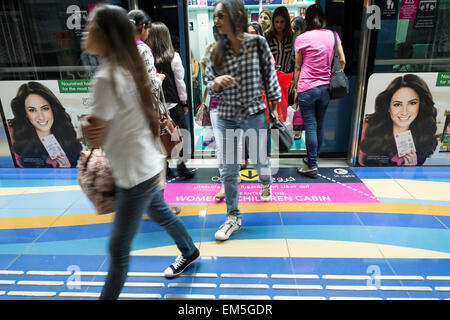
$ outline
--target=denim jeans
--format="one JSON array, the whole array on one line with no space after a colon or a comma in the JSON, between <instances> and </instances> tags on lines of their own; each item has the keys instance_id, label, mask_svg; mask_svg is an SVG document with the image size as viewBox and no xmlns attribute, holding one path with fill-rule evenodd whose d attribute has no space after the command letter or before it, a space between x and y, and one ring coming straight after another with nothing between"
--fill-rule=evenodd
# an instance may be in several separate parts
<instances>
[{"instance_id":1,"label":"denim jeans","mask_svg":"<svg viewBox=\"0 0 450 320\"><path fill-rule=\"evenodd\" d=\"M254 164L259 175L259 182L264 185L271 184L272 182L270 163L267 153L267 132L268 126L264 112L258 114L249 116L238 123L236 121L224 119L219 116L217 123L217 134L216 139L221 139L222 152L223 174L223 181L225 189L225 197L227 209L227 215L234 215L240 218L241 216L238 206L239 202L238 181L237 179L242 159L242 143L244 134L249 137L249 155L251 160Z\"/></svg>"},{"instance_id":2,"label":"denim jeans","mask_svg":"<svg viewBox=\"0 0 450 320\"><path fill-rule=\"evenodd\" d=\"M102 291L100 299L105 300L112 300L118 298L127 277L129 262L129 254L133 238L138 231L144 213L148 213L151 220L163 227L174 240L178 248L185 257L192 255L195 252L196 248L182 221L172 211L165 203L160 189L156 186L150 191L149 187L155 184L155 179L159 180L159 175L154 177L129 189L124 189L117 187L116 194L116 213L109 243L110 264L108 273L105 284Z\"/></svg>"},{"instance_id":3,"label":"denim jeans","mask_svg":"<svg viewBox=\"0 0 450 320\"><path fill-rule=\"evenodd\" d=\"M216 150L215 150L218 163L218 168L220 177L220 181L223 182L223 166L224 168L222 161L222 150L223 148L221 139L217 139L217 138L220 134L220 133L217 126L218 124L218 113L217 108L212 108L214 109L210 109L210 118L214 136L215 138Z\"/></svg>"},{"instance_id":4,"label":"denim jeans","mask_svg":"<svg viewBox=\"0 0 450 320\"><path fill-rule=\"evenodd\" d=\"M320 153L320 149L324 130L323 125L324 117L330 100L329 89L329 85L324 85L315 87L306 91L298 93L298 104L300 108L304 124L306 140L306 146L308 162L308 168L317 168L317 161Z\"/></svg>"}]
</instances>

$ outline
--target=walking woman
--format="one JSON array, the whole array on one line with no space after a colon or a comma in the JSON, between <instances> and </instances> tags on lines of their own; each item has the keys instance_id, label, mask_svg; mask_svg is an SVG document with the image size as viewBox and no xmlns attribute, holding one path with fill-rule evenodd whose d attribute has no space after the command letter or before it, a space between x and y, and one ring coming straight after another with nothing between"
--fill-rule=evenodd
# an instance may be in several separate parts
<instances>
[{"instance_id":1,"label":"walking woman","mask_svg":"<svg viewBox=\"0 0 450 320\"><path fill-rule=\"evenodd\" d=\"M108 274L100 298L109 300L118 298L126 279L129 266L129 254L132 241L139 228L144 213L148 213L152 220L164 228L173 239L182 254L164 271L165 277L173 277L179 274L195 260L199 257L199 253L181 220L173 213L165 203L158 185L163 166L156 138L159 132L158 115L158 107L153 98L150 81L135 43L133 26L130 22L124 9L114 5L104 5L93 10L89 19L87 30L83 38L83 48L90 54L97 55L101 62L94 78L92 114L87 117L88 124L83 127L84 134L90 143L96 147L102 146L110 163L116 186L115 216L109 244L110 264Z\"/></svg>"},{"instance_id":2,"label":"walking woman","mask_svg":"<svg viewBox=\"0 0 450 320\"><path fill-rule=\"evenodd\" d=\"M295 43L296 61L294 78L297 85L298 104L302 114L306 135L306 143L307 157L303 161L307 167L297 169L299 173L313 178L317 177L318 171L317 161L319 156L323 133L323 125L324 117L330 100L329 87L331 70L331 65L334 53L334 35L332 31L325 29L326 25L325 17L320 4L314 4L307 8L305 16L306 31L297 37ZM338 55L343 70L345 66L345 58L340 39L336 33L338 48Z\"/></svg>"},{"instance_id":3,"label":"walking woman","mask_svg":"<svg viewBox=\"0 0 450 320\"><path fill-rule=\"evenodd\" d=\"M186 86L184 82L184 69L180 55L174 50L169 30L165 24L161 22L154 22L148 40L151 49L155 58L155 65L158 71L164 74L165 78L162 84L163 91L167 105L171 117L180 128L187 130L187 126L185 116L188 112L187 97ZM193 172L188 170L184 162L183 155L183 150L181 150L177 163L176 176L186 179L190 179L194 176Z\"/></svg>"},{"instance_id":4,"label":"walking woman","mask_svg":"<svg viewBox=\"0 0 450 320\"><path fill-rule=\"evenodd\" d=\"M275 61L276 69L282 72L287 73L293 72L293 60L294 52L293 48L294 40L293 33L291 28L289 12L286 7L277 7L274 12L272 18L272 25L265 35L268 42Z\"/></svg>"},{"instance_id":5,"label":"walking woman","mask_svg":"<svg viewBox=\"0 0 450 320\"><path fill-rule=\"evenodd\" d=\"M250 157L258 172L260 181L262 185L261 201L270 201L272 197L271 192L271 185L272 181L269 158L267 156L267 132L268 126L264 111L266 106L262 98L262 91L265 83L268 89L267 96L277 122L276 104L281 99L281 93L268 44L262 36L247 34L247 14L242 0L222 0L216 2L214 10L214 24L218 32L218 39L212 50L205 70L207 86L210 96L218 98L218 117L217 126L220 133L218 139L222 139L222 162L224 166L223 174L227 211L225 223L218 230L215 235L216 240L226 240L241 228L241 214L239 210L238 175L241 150L238 150L243 133L251 139L249 144Z\"/></svg>"}]
</instances>

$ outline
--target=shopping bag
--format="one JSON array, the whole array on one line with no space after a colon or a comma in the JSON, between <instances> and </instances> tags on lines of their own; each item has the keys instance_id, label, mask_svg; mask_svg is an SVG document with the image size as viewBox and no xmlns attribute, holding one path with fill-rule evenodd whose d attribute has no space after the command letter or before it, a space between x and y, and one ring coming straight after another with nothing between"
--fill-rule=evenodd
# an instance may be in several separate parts
<instances>
[{"instance_id":1,"label":"shopping bag","mask_svg":"<svg viewBox=\"0 0 450 320\"><path fill-rule=\"evenodd\" d=\"M170 116L169 112L167 108L164 95L161 88L159 90L159 95L158 99L160 115L159 123L160 127L160 138L165 150L168 157L177 157L182 148L182 134L180 129L174 122Z\"/></svg>"},{"instance_id":2,"label":"shopping bag","mask_svg":"<svg viewBox=\"0 0 450 320\"><path fill-rule=\"evenodd\" d=\"M115 195L115 183L111 171L109 162L103 150L99 149L93 149L90 151L82 151L80 154L78 166L78 181L82 190L93 204L99 214L107 214L114 211Z\"/></svg>"}]
</instances>

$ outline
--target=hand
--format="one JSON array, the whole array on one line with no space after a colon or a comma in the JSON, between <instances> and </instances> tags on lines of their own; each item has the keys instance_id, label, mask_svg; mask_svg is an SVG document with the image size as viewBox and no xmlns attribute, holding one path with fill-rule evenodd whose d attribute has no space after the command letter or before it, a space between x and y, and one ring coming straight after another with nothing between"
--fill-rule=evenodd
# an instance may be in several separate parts
<instances>
[{"instance_id":1,"label":"hand","mask_svg":"<svg viewBox=\"0 0 450 320\"><path fill-rule=\"evenodd\" d=\"M222 76L216 77L214 80L214 89L217 93L218 92L222 89L225 89L231 87L235 82L235 78L229 75L224 75Z\"/></svg>"},{"instance_id":2,"label":"hand","mask_svg":"<svg viewBox=\"0 0 450 320\"><path fill-rule=\"evenodd\" d=\"M294 97L294 104L297 105L298 103L298 94L299 93L295 92Z\"/></svg>"},{"instance_id":3,"label":"hand","mask_svg":"<svg viewBox=\"0 0 450 320\"><path fill-rule=\"evenodd\" d=\"M55 159L57 163L59 168L70 168L71 166L70 162L66 155L62 153Z\"/></svg>"},{"instance_id":4,"label":"hand","mask_svg":"<svg viewBox=\"0 0 450 320\"><path fill-rule=\"evenodd\" d=\"M165 77L165 75L160 73L157 73L156 76L162 81L164 81Z\"/></svg>"},{"instance_id":5,"label":"hand","mask_svg":"<svg viewBox=\"0 0 450 320\"><path fill-rule=\"evenodd\" d=\"M273 116L269 117L272 124L276 124L279 120L279 116L275 107L274 109L273 107L272 111L270 111L272 115Z\"/></svg>"},{"instance_id":6,"label":"hand","mask_svg":"<svg viewBox=\"0 0 450 320\"><path fill-rule=\"evenodd\" d=\"M413 150L412 150L403 157L404 161L404 165L407 166L413 166L417 165L418 161L416 152Z\"/></svg>"},{"instance_id":7,"label":"hand","mask_svg":"<svg viewBox=\"0 0 450 320\"><path fill-rule=\"evenodd\" d=\"M83 118L82 125L82 130L84 136L92 146L97 147L102 145L105 137L109 122L99 118L91 116L87 116Z\"/></svg>"},{"instance_id":8,"label":"hand","mask_svg":"<svg viewBox=\"0 0 450 320\"><path fill-rule=\"evenodd\" d=\"M189 111L189 109L187 105L183 106L184 115L185 113L186 115Z\"/></svg>"}]
</instances>

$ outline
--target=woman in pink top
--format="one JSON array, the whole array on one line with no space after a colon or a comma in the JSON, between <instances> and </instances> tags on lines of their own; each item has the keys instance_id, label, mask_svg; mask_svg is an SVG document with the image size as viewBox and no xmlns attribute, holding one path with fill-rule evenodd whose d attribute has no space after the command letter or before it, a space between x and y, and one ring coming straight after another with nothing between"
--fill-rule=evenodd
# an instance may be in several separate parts
<instances>
[{"instance_id":1,"label":"woman in pink top","mask_svg":"<svg viewBox=\"0 0 450 320\"><path fill-rule=\"evenodd\" d=\"M297 91L298 102L303 118L306 135L306 140L307 158L303 160L307 165L307 167L298 169L299 173L313 178L317 177L318 172L317 165L317 161L319 154L322 141L324 116L330 100L329 89L331 64L334 53L334 36L331 30L325 29L326 25L325 17L320 4L314 4L307 8L305 16L305 20L307 27L305 32L296 38L295 45L296 61L294 78L297 85ZM345 66L345 57L339 37L337 35L339 59L343 69Z\"/></svg>"}]
</instances>

